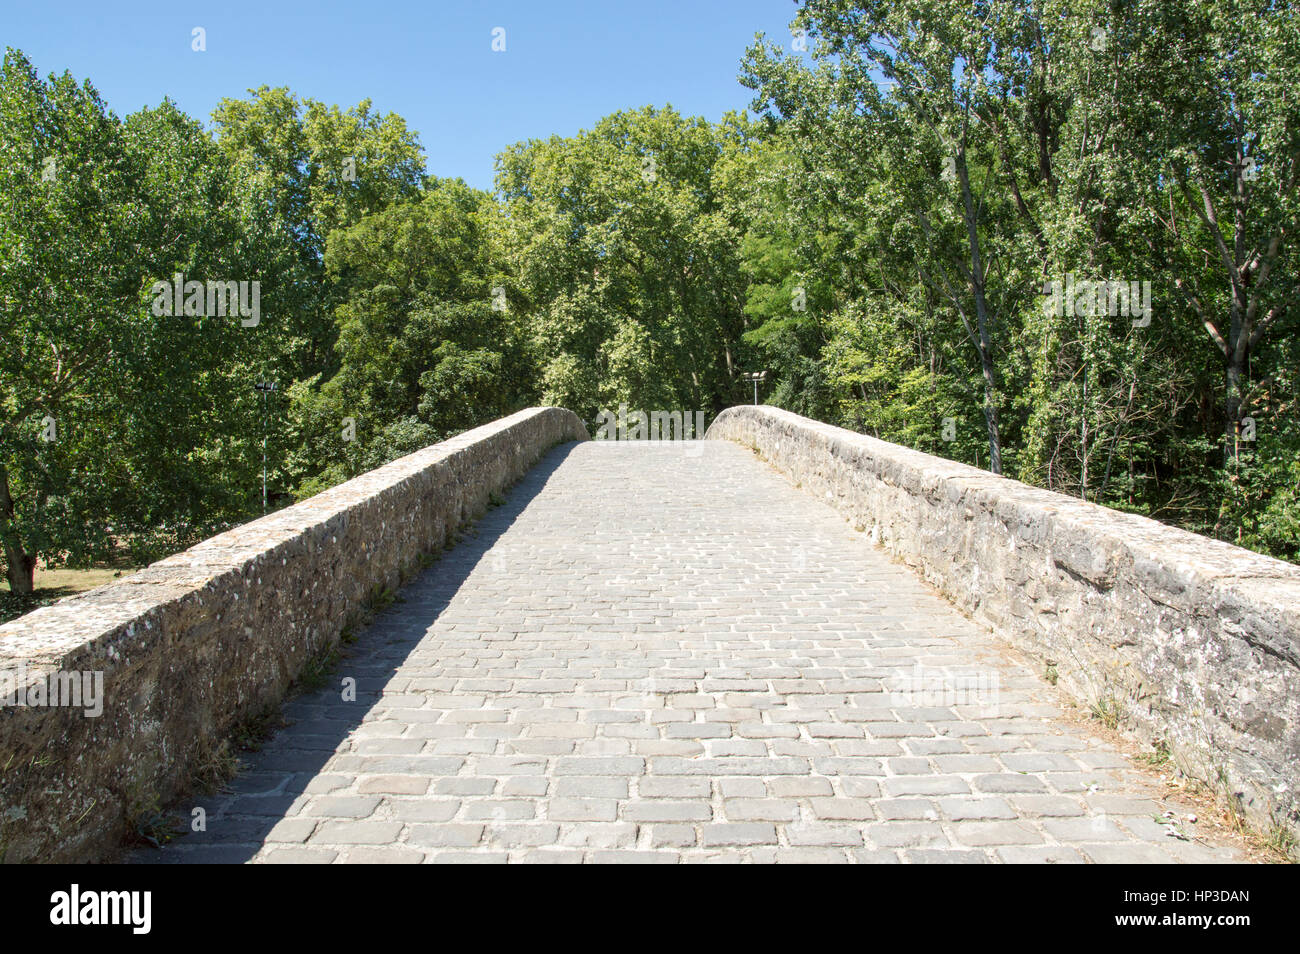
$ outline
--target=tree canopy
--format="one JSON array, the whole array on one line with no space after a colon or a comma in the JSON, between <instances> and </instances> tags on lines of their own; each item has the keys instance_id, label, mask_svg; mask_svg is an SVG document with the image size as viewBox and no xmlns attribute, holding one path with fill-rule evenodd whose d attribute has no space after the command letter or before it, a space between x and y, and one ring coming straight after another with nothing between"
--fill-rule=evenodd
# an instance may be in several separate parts
<instances>
[{"instance_id":1,"label":"tree canopy","mask_svg":"<svg viewBox=\"0 0 1300 954\"><path fill-rule=\"evenodd\" d=\"M211 132L168 101L118 119L87 80L41 75L20 51L8 50L0 74L0 546L11 590L29 593L37 562L87 564L123 547L148 560L260 513L262 456L276 507L531 403L564 404L588 420L616 406L712 414L750 397L745 373L767 370L762 399L796 412L1300 561L1300 347L1295 223L1300 219L1300 24L1292 4L1271 0L1206 5L1195 0L995 2L988 0L805 0L791 23L812 45L806 53L758 36L738 69L754 110L711 121L661 106L622 109L573 136L521 141L499 154L494 193L429 173L417 134L367 100L346 109L266 86L218 104ZM248 295L255 282L260 314L209 307L215 290ZM158 314L150 306L159 285L202 304Z\"/></svg>"}]
</instances>

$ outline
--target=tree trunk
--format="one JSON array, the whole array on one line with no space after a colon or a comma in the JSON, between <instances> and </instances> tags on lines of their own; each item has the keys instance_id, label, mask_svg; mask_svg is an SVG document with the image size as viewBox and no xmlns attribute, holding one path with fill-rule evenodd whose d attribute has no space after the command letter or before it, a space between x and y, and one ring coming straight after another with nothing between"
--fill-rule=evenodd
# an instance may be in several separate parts
<instances>
[{"instance_id":1,"label":"tree trunk","mask_svg":"<svg viewBox=\"0 0 1300 954\"><path fill-rule=\"evenodd\" d=\"M996 403L996 385L992 357L987 303L985 293L983 267L978 234L978 229L964 152L959 152L955 161L960 180L971 260L970 278L977 319L978 349L984 383L984 409L990 452L990 472L1001 475L1002 471L999 425Z\"/></svg>"},{"instance_id":2,"label":"tree trunk","mask_svg":"<svg viewBox=\"0 0 1300 954\"><path fill-rule=\"evenodd\" d=\"M1243 409L1244 411L1242 384L1244 376L1244 361L1238 358L1236 348L1226 361L1225 416L1225 445L1224 456L1225 466L1234 464L1238 458L1242 427Z\"/></svg>"},{"instance_id":3,"label":"tree trunk","mask_svg":"<svg viewBox=\"0 0 1300 954\"><path fill-rule=\"evenodd\" d=\"M6 562L6 573L11 592L17 595L31 595L34 591L35 557L24 549L14 523L14 506L10 492L7 468L0 464L0 537L3 543Z\"/></svg>"},{"instance_id":4,"label":"tree trunk","mask_svg":"<svg viewBox=\"0 0 1300 954\"><path fill-rule=\"evenodd\" d=\"M5 544L6 564L6 576L12 593L19 595L31 595L34 591L34 582L35 560L19 547L12 546L7 538Z\"/></svg>"},{"instance_id":5,"label":"tree trunk","mask_svg":"<svg viewBox=\"0 0 1300 954\"><path fill-rule=\"evenodd\" d=\"M1088 470L1089 458L1088 442L1089 438L1088 425L1087 380L1087 357L1085 353L1085 364L1083 369L1082 392L1082 405L1080 415L1081 464L1080 485L1080 496L1082 500L1087 501L1088 483L1089 474Z\"/></svg>"}]
</instances>

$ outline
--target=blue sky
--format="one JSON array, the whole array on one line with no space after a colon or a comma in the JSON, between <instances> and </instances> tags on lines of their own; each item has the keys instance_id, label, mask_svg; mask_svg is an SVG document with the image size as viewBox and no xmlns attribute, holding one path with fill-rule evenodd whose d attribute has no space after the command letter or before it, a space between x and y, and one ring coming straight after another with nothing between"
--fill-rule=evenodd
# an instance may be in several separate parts
<instances>
[{"instance_id":1,"label":"blue sky","mask_svg":"<svg viewBox=\"0 0 1300 954\"><path fill-rule=\"evenodd\" d=\"M492 187L494 156L506 145L526 138L570 135L618 109L671 104L681 113L716 120L727 110L747 108L752 94L736 82L741 57L757 31L790 47L789 23L797 9L791 0L532 0L528 2L367 2L363 0L303 2L55 2L0 0L0 45L22 48L43 75L68 69L79 79L89 78L119 117L170 96L183 110L207 123L214 105L223 97L241 97L249 87L286 85L299 94L348 107L368 96L379 111L396 111L419 133L432 174L460 177L480 188ZM206 52L191 50L192 28L206 29ZM493 28L505 28L505 52L492 52Z\"/></svg>"}]
</instances>

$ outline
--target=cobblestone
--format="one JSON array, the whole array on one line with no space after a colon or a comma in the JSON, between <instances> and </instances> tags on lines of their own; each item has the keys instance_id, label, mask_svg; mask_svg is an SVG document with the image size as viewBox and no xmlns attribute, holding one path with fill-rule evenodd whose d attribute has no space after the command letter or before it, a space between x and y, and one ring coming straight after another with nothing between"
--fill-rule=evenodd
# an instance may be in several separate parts
<instances>
[{"instance_id":1,"label":"cobblestone","mask_svg":"<svg viewBox=\"0 0 1300 954\"><path fill-rule=\"evenodd\" d=\"M1120 753L1063 720L1056 691L1013 661L1003 644L866 541L821 501L796 489L739 445L707 443L586 443L556 448L458 543L363 630L325 689L286 705L289 722L209 809L208 826L136 861L246 860L261 863L685 862L1046 863L1238 860L1231 851L1173 839L1151 818L1161 806L1136 786ZM357 679L357 701L344 701L340 688L345 677Z\"/></svg>"}]
</instances>

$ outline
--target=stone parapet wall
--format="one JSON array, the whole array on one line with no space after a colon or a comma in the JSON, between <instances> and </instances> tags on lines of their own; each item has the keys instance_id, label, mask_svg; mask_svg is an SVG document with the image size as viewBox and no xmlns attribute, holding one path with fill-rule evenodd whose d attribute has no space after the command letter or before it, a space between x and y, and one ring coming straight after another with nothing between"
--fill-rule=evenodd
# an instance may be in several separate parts
<instances>
[{"instance_id":1,"label":"stone parapet wall","mask_svg":"<svg viewBox=\"0 0 1300 954\"><path fill-rule=\"evenodd\" d=\"M135 819L188 791L194 774L236 728L279 703L305 664L326 654L375 592L393 588L426 557L442 549L451 536L557 443L588 439L585 427L573 413L559 408L533 408L416 452L281 511L220 534L122 580L25 615L0 627L0 687L20 683L29 704L53 673L98 674L102 681L102 714L88 718L84 706L0 705L0 860L76 862L100 859L114 851Z\"/></svg>"},{"instance_id":2,"label":"stone parapet wall","mask_svg":"<svg viewBox=\"0 0 1300 954\"><path fill-rule=\"evenodd\" d=\"M1112 712L1147 740L1164 743L1181 769L1233 798L1257 825L1297 827L1300 778L1300 567L1137 516L1126 514L768 407L729 408L714 421L706 436L747 445L793 482L837 508L848 520L935 586L964 611L1009 638L1076 699Z\"/></svg>"}]
</instances>

